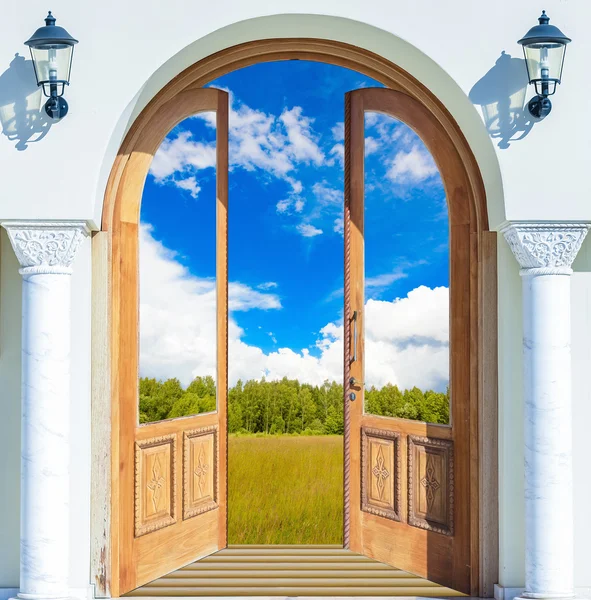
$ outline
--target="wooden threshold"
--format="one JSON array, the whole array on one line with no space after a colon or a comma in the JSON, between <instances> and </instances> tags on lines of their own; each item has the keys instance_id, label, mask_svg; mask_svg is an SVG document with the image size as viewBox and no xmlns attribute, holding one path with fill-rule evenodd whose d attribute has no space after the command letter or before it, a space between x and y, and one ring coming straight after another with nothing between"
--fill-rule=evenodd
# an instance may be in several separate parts
<instances>
[{"instance_id":1,"label":"wooden threshold","mask_svg":"<svg viewBox=\"0 0 591 600\"><path fill-rule=\"evenodd\" d=\"M432 597L465 596L460 593L433 583L427 580L334 545L308 546L277 546L233 545L206 558L199 560L126 594L130 597L268 596L357 596Z\"/></svg>"}]
</instances>

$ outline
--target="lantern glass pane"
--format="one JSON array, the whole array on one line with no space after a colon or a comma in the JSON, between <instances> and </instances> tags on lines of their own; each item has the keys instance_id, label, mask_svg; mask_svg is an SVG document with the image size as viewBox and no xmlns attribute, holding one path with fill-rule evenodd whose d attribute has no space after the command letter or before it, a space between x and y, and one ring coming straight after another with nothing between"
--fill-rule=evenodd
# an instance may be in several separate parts
<instances>
[{"instance_id":1,"label":"lantern glass pane","mask_svg":"<svg viewBox=\"0 0 591 600\"><path fill-rule=\"evenodd\" d=\"M564 55L566 48L565 44L555 43L538 43L525 46L524 48L530 82L547 79L559 81L560 83Z\"/></svg>"},{"instance_id":2,"label":"lantern glass pane","mask_svg":"<svg viewBox=\"0 0 591 600\"><path fill-rule=\"evenodd\" d=\"M69 82L71 61L72 60L73 46L59 45L51 45L53 46L31 47L31 53L35 66L35 70L38 84L45 83L52 81Z\"/></svg>"}]
</instances>

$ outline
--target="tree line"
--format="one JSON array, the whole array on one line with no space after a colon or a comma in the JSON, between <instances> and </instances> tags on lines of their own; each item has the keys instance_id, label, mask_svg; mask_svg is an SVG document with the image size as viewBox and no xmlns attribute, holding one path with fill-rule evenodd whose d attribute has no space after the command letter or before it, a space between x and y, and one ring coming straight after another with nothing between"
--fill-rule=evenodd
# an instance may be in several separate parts
<instances>
[{"instance_id":1,"label":"tree line","mask_svg":"<svg viewBox=\"0 0 591 600\"><path fill-rule=\"evenodd\" d=\"M250 380L243 382L239 380L228 392L228 429L230 433L297 434L319 435L324 434L343 434L343 384L326 381L319 387L286 378L276 381L266 381L263 377L262 381ZM195 378L185 389L177 378L161 381L154 378L141 377L139 387L140 424L208 412L216 410L216 387L214 379L210 376ZM423 391L416 387L402 390L395 385L388 384L381 388L371 387L365 391L366 412L375 415L396 417L445 424L449 423L449 389L444 393L429 390Z\"/></svg>"}]
</instances>

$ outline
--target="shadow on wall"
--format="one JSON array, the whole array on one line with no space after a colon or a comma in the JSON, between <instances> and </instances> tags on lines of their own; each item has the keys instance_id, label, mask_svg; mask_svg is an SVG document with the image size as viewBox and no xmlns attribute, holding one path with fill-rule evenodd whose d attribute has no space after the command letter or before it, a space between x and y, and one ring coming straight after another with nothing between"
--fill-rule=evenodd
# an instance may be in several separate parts
<instances>
[{"instance_id":1,"label":"shadow on wall","mask_svg":"<svg viewBox=\"0 0 591 600\"><path fill-rule=\"evenodd\" d=\"M15 148L20 151L26 150L29 144L39 141L47 134L52 125L51 121L43 109L44 102L41 89L37 87L33 63L17 53L11 62L8 69L0 75L0 123L2 127L2 133L12 141L16 141Z\"/></svg>"},{"instance_id":2,"label":"shadow on wall","mask_svg":"<svg viewBox=\"0 0 591 600\"><path fill-rule=\"evenodd\" d=\"M511 143L522 139L529 133L537 119L533 118L528 111L525 99L528 86L528 81L525 60L512 57L503 51L493 67L474 85L470 92L469 97L472 103L481 107L485 124L491 137L499 139L498 148L507 149Z\"/></svg>"}]
</instances>

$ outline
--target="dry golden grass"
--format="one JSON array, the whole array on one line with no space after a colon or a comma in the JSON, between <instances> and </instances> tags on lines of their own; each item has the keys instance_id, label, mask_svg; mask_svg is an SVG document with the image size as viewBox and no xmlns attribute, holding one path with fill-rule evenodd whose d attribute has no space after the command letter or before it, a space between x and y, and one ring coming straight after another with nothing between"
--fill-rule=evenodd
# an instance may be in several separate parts
<instances>
[{"instance_id":1,"label":"dry golden grass","mask_svg":"<svg viewBox=\"0 0 591 600\"><path fill-rule=\"evenodd\" d=\"M270 436L262 437L229 435L229 490L228 543L233 544L341 544L343 520L343 440L341 436Z\"/></svg>"}]
</instances>

